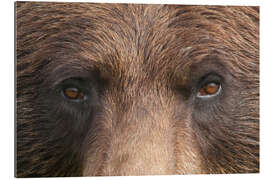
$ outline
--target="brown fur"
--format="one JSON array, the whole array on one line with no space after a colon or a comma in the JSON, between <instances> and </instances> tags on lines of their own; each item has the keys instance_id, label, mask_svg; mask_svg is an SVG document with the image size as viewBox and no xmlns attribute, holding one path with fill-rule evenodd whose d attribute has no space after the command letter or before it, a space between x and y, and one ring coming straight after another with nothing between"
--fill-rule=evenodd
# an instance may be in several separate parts
<instances>
[{"instance_id":1,"label":"brown fur","mask_svg":"<svg viewBox=\"0 0 270 180\"><path fill-rule=\"evenodd\" d=\"M16 158L17 162L16 177L59 176L131 175L221 173L259 173L259 7L151 5L111 4L16 2L17 102L17 137ZM58 94L56 89L65 79L79 77L87 80L96 93L88 104L68 103ZM196 98L196 90L201 78L213 72L222 76L222 94L214 99L205 101Z\"/></svg>"}]
</instances>

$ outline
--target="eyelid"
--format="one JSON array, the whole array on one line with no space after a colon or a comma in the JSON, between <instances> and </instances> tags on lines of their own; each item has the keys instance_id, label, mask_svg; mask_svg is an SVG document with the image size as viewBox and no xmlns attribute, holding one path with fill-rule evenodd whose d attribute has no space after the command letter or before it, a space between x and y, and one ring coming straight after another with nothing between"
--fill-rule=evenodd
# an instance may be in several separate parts
<instances>
[{"instance_id":1,"label":"eyelid","mask_svg":"<svg viewBox=\"0 0 270 180\"><path fill-rule=\"evenodd\" d=\"M211 72L212 73L209 73L205 75L201 78L199 82L201 82L198 84L202 85L212 82L221 82L222 78L221 76L215 73Z\"/></svg>"},{"instance_id":2,"label":"eyelid","mask_svg":"<svg viewBox=\"0 0 270 180\"><path fill-rule=\"evenodd\" d=\"M74 86L81 90L82 90L88 86L91 86L87 83L90 81L82 77L70 77L72 78L68 78L63 80L59 83L62 87L69 87Z\"/></svg>"},{"instance_id":3,"label":"eyelid","mask_svg":"<svg viewBox=\"0 0 270 180\"><path fill-rule=\"evenodd\" d=\"M79 81L77 80L88 81L86 80L90 77L88 76L92 77L88 74L79 72L74 72L70 73L62 73L62 74L60 73L56 75L52 78L51 76L50 80L51 79L50 81L52 82L49 82L51 87L54 88L58 86L60 84L64 83L64 82L69 80L72 81L70 80ZM56 81L52 81L55 79L57 79Z\"/></svg>"}]
</instances>

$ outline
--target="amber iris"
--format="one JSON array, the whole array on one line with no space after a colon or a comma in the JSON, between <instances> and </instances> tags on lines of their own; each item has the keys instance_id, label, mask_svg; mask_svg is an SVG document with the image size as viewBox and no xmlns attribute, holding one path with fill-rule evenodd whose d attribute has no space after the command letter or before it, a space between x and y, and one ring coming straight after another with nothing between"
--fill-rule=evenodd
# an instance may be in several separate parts
<instances>
[{"instance_id":1,"label":"amber iris","mask_svg":"<svg viewBox=\"0 0 270 180\"><path fill-rule=\"evenodd\" d=\"M209 83L205 85L201 88L199 92L200 96L202 96L213 95L217 93L220 87L220 84L218 83L213 82Z\"/></svg>"},{"instance_id":2,"label":"amber iris","mask_svg":"<svg viewBox=\"0 0 270 180\"><path fill-rule=\"evenodd\" d=\"M83 92L81 92L78 88L74 88L70 87L70 88L63 89L65 90L63 91L66 98L74 100L83 100L85 96Z\"/></svg>"}]
</instances>

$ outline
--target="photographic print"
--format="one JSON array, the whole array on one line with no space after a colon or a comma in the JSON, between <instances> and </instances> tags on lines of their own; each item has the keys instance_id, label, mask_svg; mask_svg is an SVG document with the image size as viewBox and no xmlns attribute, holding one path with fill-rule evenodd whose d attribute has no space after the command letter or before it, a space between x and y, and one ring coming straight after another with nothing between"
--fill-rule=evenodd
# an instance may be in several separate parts
<instances>
[{"instance_id":1,"label":"photographic print","mask_svg":"<svg viewBox=\"0 0 270 180\"><path fill-rule=\"evenodd\" d=\"M69 177L92 176L119 176L211 174L259 173L259 6L185 5L100 3L58 2L15 2L16 74L15 177Z\"/></svg>"}]
</instances>

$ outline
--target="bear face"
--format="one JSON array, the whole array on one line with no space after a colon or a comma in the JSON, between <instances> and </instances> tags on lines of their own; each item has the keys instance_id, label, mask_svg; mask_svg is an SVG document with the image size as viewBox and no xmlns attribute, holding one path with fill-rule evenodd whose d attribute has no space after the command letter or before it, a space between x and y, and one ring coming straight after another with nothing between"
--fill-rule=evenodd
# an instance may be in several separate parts
<instances>
[{"instance_id":1,"label":"bear face","mask_svg":"<svg viewBox=\"0 0 270 180\"><path fill-rule=\"evenodd\" d=\"M17 76L16 165L16 177L131 175L187 174L228 173L259 173L259 7L154 5L72 3L16 2L16 38Z\"/></svg>"}]
</instances>

